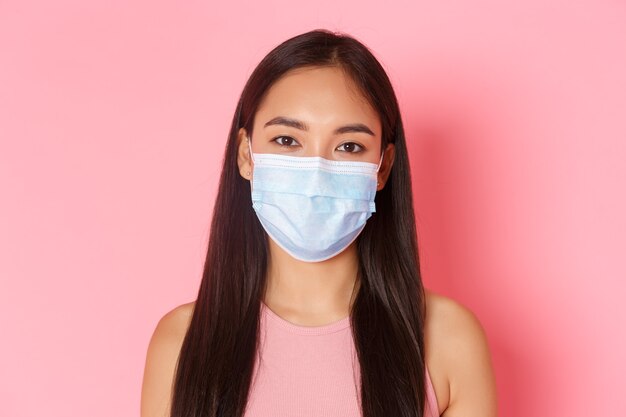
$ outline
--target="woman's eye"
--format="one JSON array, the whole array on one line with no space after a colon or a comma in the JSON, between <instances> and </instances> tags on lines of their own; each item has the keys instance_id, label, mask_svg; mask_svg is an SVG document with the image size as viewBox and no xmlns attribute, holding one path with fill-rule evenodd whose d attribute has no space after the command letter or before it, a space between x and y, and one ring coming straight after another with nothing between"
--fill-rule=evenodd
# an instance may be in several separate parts
<instances>
[{"instance_id":1,"label":"woman's eye","mask_svg":"<svg viewBox=\"0 0 626 417\"><path fill-rule=\"evenodd\" d=\"M344 151L350 153L357 153L362 151L362 146L357 144L353 142L346 142L339 146L339 148L344 147ZM355 147L359 148L355 152Z\"/></svg>"},{"instance_id":2,"label":"woman's eye","mask_svg":"<svg viewBox=\"0 0 626 417\"><path fill-rule=\"evenodd\" d=\"M295 146L293 145L298 143L292 137L286 136L279 136L275 138L272 140L278 144L278 145L283 146Z\"/></svg>"}]
</instances>

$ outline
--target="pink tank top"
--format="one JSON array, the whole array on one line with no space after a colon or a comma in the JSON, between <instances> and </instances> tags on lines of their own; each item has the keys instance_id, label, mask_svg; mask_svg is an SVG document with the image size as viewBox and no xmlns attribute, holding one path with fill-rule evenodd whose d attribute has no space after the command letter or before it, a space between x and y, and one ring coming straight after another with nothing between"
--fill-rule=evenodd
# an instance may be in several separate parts
<instances>
[{"instance_id":1,"label":"pink tank top","mask_svg":"<svg viewBox=\"0 0 626 417\"><path fill-rule=\"evenodd\" d=\"M327 325L313 327L296 325L280 317L262 302L260 324L260 344L256 359L256 364L246 410L245 417L266 417L285 416L314 417L322 416L361 417L357 394L360 390L360 386L354 382L360 380L360 372L350 329L349 317ZM427 390L424 417L439 417L436 397L427 368L425 374Z\"/></svg>"}]
</instances>

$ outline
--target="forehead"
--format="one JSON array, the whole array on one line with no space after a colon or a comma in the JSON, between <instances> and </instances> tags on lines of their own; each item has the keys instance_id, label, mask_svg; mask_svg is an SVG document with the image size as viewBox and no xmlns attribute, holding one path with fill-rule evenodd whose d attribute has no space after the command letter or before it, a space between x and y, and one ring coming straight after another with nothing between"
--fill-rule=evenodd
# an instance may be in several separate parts
<instances>
[{"instance_id":1,"label":"forehead","mask_svg":"<svg viewBox=\"0 0 626 417\"><path fill-rule=\"evenodd\" d=\"M376 134L380 134L380 126L379 117L376 111L369 103L354 81L338 67L306 67L292 70L283 75L269 88L258 109L256 122L261 123L277 116L284 116L298 118L307 122L312 125L319 124L351 123L360 122L367 124Z\"/></svg>"}]
</instances>

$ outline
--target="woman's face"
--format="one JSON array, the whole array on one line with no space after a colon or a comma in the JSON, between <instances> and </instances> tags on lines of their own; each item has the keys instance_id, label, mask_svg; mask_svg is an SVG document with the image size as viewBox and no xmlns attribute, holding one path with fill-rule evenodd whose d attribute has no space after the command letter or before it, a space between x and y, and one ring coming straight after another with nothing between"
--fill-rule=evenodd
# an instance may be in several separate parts
<instances>
[{"instance_id":1,"label":"woman's face","mask_svg":"<svg viewBox=\"0 0 626 417\"><path fill-rule=\"evenodd\" d=\"M331 160L363 161L378 164L381 157L381 122L376 110L369 104L349 77L336 67L306 67L290 71L273 84L260 104L256 113L251 141L251 148L254 153L268 153L295 156L319 156ZM250 159L246 140L247 132L242 128L239 132L239 163L241 175L250 180L253 163ZM379 171L380 189L384 184L394 156L393 144L389 144L385 152L383 163Z\"/></svg>"}]
</instances>

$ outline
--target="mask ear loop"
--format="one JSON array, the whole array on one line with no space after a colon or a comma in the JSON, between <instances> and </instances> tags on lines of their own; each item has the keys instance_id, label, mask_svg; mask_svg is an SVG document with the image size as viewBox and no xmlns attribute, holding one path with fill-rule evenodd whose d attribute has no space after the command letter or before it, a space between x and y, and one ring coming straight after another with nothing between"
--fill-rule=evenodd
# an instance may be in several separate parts
<instances>
[{"instance_id":1,"label":"mask ear loop","mask_svg":"<svg viewBox=\"0 0 626 417\"><path fill-rule=\"evenodd\" d=\"M384 149L381 155L381 158L378 164L375 172L378 173L381 165L384 158ZM381 184L380 183L377 177L377 186Z\"/></svg>"},{"instance_id":2,"label":"mask ear loop","mask_svg":"<svg viewBox=\"0 0 626 417\"><path fill-rule=\"evenodd\" d=\"M246 139L248 143L249 150L250 156L253 162L255 162L254 157L254 155L251 148L251 141L249 137L247 136L246 135Z\"/></svg>"},{"instance_id":3,"label":"mask ear loop","mask_svg":"<svg viewBox=\"0 0 626 417\"><path fill-rule=\"evenodd\" d=\"M378 172L383 160L385 151L384 149L381 155L381 158L377 166L376 171L377 172Z\"/></svg>"}]
</instances>

